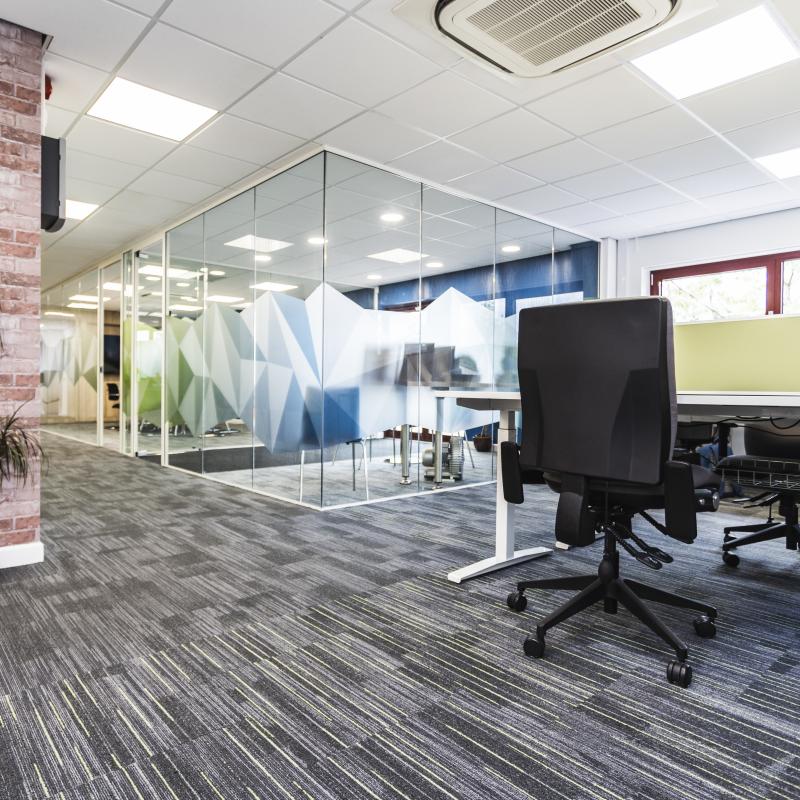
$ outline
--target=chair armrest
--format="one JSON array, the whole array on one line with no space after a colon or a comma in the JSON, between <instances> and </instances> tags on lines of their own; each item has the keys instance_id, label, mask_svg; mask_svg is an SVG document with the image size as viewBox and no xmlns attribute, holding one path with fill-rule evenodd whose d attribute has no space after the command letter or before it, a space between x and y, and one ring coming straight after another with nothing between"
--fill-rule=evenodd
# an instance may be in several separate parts
<instances>
[{"instance_id":1,"label":"chair armrest","mask_svg":"<svg viewBox=\"0 0 800 800\"><path fill-rule=\"evenodd\" d=\"M524 500L522 473L519 457L519 446L514 442L507 441L501 443L500 451L503 493L506 502L514 504L522 504Z\"/></svg>"},{"instance_id":2,"label":"chair armrest","mask_svg":"<svg viewBox=\"0 0 800 800\"><path fill-rule=\"evenodd\" d=\"M664 490L665 506L665 526L669 536L685 543L692 543L697 536L695 491L691 465L685 462L669 461L665 466Z\"/></svg>"}]
</instances>

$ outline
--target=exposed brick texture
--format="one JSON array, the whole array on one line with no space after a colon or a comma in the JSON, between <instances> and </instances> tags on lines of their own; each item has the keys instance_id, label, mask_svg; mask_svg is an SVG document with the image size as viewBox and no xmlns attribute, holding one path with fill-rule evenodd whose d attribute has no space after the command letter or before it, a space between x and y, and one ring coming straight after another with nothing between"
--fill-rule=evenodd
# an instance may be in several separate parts
<instances>
[{"instance_id":1,"label":"exposed brick texture","mask_svg":"<svg viewBox=\"0 0 800 800\"><path fill-rule=\"evenodd\" d=\"M4 417L22 405L25 424L33 429L39 424L39 339L41 243L40 238L40 209L42 38L39 33L0 20L0 331L3 347L0 357L0 417ZM39 475L25 486L3 486L0 490L0 546L36 541L39 536Z\"/></svg>"}]
</instances>

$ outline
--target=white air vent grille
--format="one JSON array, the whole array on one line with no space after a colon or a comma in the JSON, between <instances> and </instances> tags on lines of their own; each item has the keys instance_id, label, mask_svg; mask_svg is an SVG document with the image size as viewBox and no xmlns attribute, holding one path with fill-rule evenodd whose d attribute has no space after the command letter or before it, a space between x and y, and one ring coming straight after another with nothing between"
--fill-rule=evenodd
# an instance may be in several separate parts
<instances>
[{"instance_id":1,"label":"white air vent grille","mask_svg":"<svg viewBox=\"0 0 800 800\"><path fill-rule=\"evenodd\" d=\"M572 0L543 0L533 3L522 0L497 0L484 9L468 17L466 21L479 28L502 45L510 48L535 65L540 66L572 52L637 21L641 15L625 0L584 0L576 3Z\"/></svg>"},{"instance_id":2,"label":"white air vent grille","mask_svg":"<svg viewBox=\"0 0 800 800\"><path fill-rule=\"evenodd\" d=\"M655 27L666 20L681 0L426 0L434 6L435 22L441 32L473 54L511 73L530 77L548 74L591 57L629 40ZM415 0L416 7L425 0Z\"/></svg>"}]
</instances>

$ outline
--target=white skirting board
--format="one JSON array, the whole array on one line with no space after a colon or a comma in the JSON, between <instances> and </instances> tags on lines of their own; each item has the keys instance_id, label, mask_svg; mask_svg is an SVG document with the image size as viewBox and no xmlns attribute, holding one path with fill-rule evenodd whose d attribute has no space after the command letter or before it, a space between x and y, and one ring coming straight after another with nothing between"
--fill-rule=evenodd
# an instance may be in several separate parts
<instances>
[{"instance_id":1,"label":"white skirting board","mask_svg":"<svg viewBox=\"0 0 800 800\"><path fill-rule=\"evenodd\" d=\"M3 569L28 565L42 562L44 559L44 547L42 541L30 542L30 543L10 545L4 547L0 547L0 569Z\"/></svg>"}]
</instances>

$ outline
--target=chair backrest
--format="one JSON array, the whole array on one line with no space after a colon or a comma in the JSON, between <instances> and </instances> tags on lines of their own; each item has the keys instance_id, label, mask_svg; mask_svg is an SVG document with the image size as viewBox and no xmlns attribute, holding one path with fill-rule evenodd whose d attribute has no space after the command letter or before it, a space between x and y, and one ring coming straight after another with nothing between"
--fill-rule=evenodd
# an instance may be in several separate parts
<instances>
[{"instance_id":1,"label":"chair backrest","mask_svg":"<svg viewBox=\"0 0 800 800\"><path fill-rule=\"evenodd\" d=\"M665 463L672 457L677 419L671 310L668 300L656 297L596 301L531 308L520 312L518 362L523 424L520 460L523 467L600 479L654 485L663 482Z\"/></svg>"},{"instance_id":2,"label":"chair backrest","mask_svg":"<svg viewBox=\"0 0 800 800\"><path fill-rule=\"evenodd\" d=\"M776 424L771 422L757 423L751 423L746 426L744 437L745 450L747 454L766 458L800 460L800 425L793 420L781 420Z\"/></svg>"}]
</instances>

